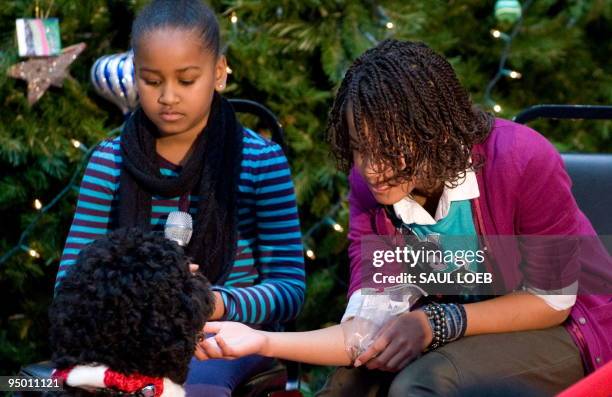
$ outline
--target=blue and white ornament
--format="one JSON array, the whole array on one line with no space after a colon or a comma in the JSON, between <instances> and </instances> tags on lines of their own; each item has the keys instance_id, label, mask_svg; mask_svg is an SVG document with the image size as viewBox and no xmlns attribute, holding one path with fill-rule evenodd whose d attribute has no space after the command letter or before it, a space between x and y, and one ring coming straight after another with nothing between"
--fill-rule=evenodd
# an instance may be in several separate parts
<instances>
[{"instance_id":1,"label":"blue and white ornament","mask_svg":"<svg viewBox=\"0 0 612 397\"><path fill-rule=\"evenodd\" d=\"M497 21L503 24L513 24L521 17L522 11L521 3L517 0L497 0L494 7L494 14Z\"/></svg>"},{"instance_id":2,"label":"blue and white ornament","mask_svg":"<svg viewBox=\"0 0 612 397\"><path fill-rule=\"evenodd\" d=\"M92 67L91 72L91 81L97 93L117 105L125 115L131 112L137 107L138 101L138 97L134 71L133 56L133 50L128 52L103 56L96 61Z\"/></svg>"}]
</instances>

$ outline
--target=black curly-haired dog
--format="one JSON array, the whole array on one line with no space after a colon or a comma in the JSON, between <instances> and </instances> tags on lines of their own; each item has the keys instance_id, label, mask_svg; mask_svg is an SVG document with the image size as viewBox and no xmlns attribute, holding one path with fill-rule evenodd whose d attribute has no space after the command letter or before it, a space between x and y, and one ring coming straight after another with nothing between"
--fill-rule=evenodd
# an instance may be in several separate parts
<instances>
[{"instance_id":1,"label":"black curly-haired dog","mask_svg":"<svg viewBox=\"0 0 612 397\"><path fill-rule=\"evenodd\" d=\"M189 262L182 249L175 243L154 232L143 232L136 228L117 230L94 242L82 250L75 265L59 286L49 312L51 325L50 336L53 363L58 370L55 374L70 387L67 396L92 395L78 388L122 387L126 384L132 388L145 377L157 378L156 396L179 395L184 393L181 386L186 379L190 360L193 355L198 334L214 309L214 299L207 280L200 273L192 274L189 270Z\"/></svg>"}]
</instances>

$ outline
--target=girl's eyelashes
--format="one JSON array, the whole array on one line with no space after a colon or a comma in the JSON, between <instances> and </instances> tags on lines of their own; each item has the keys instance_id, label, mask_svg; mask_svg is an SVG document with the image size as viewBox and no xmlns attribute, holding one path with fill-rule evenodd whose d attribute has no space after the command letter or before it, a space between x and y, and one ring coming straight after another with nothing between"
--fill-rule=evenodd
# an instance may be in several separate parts
<instances>
[{"instance_id":1,"label":"girl's eyelashes","mask_svg":"<svg viewBox=\"0 0 612 397\"><path fill-rule=\"evenodd\" d=\"M143 80L146 85L153 86L158 86L162 83L160 81L154 80L149 80L143 79ZM187 86L192 84L196 81L194 80L179 80L179 84Z\"/></svg>"}]
</instances>

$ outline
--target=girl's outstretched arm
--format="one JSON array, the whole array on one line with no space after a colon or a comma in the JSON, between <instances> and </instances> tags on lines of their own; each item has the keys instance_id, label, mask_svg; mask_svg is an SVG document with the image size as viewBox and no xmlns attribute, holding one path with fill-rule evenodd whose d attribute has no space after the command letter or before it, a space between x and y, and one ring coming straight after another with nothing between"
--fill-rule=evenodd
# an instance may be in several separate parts
<instances>
[{"instance_id":1,"label":"girl's outstretched arm","mask_svg":"<svg viewBox=\"0 0 612 397\"><path fill-rule=\"evenodd\" d=\"M318 330L302 332L271 332L255 330L243 324L235 322L208 322L203 331L216 336L205 339L197 345L195 354L198 359L221 358L232 359L252 354L256 354L312 364L330 366L345 366L350 365L351 361L345 349L343 332L340 324Z\"/></svg>"}]
</instances>

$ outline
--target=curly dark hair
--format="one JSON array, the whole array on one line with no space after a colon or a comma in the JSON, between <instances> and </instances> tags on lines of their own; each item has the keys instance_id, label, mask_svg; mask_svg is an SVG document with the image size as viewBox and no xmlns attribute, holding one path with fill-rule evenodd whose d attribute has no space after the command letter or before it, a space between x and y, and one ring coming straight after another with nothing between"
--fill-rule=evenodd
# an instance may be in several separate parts
<instances>
[{"instance_id":1,"label":"curly dark hair","mask_svg":"<svg viewBox=\"0 0 612 397\"><path fill-rule=\"evenodd\" d=\"M388 39L380 43L360 56L348 70L340 86L330 113L327 129L328 140L341 169L348 171L353 164L353 150L358 151L365 160L381 169L393 169L394 175L388 184L398 184L411 180L414 176L425 187L430 189L445 184L452 187L464 174L465 170L476 165L476 159L470 160L472 145L484 140L491 130L493 116L474 107L466 91L461 85L452 67L446 60L423 43ZM347 118L351 113L357 137L350 137Z\"/></svg>"},{"instance_id":2,"label":"curly dark hair","mask_svg":"<svg viewBox=\"0 0 612 397\"><path fill-rule=\"evenodd\" d=\"M150 377L166 377L181 385L186 379L190 360L194 353L197 335L214 310L214 298L207 280L200 274L192 274L189 270L189 262L181 247L157 233L128 228L119 229L92 243L80 252L78 260L58 287L50 309L50 340L53 362L57 368L65 368L80 364L99 363L125 374L139 373Z\"/></svg>"}]
</instances>

